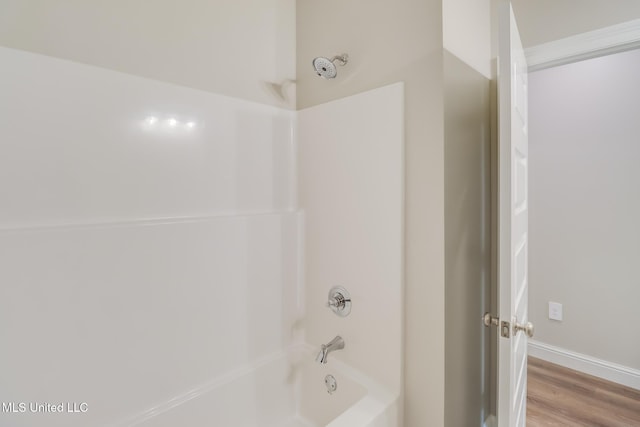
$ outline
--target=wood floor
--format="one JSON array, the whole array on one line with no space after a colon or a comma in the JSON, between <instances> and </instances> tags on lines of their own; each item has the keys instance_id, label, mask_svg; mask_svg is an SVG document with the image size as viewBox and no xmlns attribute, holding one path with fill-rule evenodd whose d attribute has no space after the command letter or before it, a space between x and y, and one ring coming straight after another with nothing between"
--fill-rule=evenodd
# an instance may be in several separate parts
<instances>
[{"instance_id":1,"label":"wood floor","mask_svg":"<svg viewBox=\"0 0 640 427\"><path fill-rule=\"evenodd\" d=\"M551 426L574 427L640 427L640 391L632 389L534 358L529 357L528 372L527 427Z\"/></svg>"}]
</instances>

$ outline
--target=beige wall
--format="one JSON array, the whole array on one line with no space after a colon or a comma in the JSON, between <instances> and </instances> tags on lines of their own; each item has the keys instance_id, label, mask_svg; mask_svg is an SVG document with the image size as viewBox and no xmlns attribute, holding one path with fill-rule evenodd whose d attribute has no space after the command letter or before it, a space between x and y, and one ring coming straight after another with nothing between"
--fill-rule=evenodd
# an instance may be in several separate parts
<instances>
[{"instance_id":1,"label":"beige wall","mask_svg":"<svg viewBox=\"0 0 640 427\"><path fill-rule=\"evenodd\" d=\"M295 86L286 82L295 79L295 0L181 0L144 0L136 1L114 0L0 0L0 45L75 61L217 93L288 108L295 109Z\"/></svg>"},{"instance_id":2,"label":"beige wall","mask_svg":"<svg viewBox=\"0 0 640 427\"><path fill-rule=\"evenodd\" d=\"M486 77L491 76L491 17L490 8L491 0L448 0L443 2L443 45L449 52Z\"/></svg>"},{"instance_id":3,"label":"beige wall","mask_svg":"<svg viewBox=\"0 0 640 427\"><path fill-rule=\"evenodd\" d=\"M640 87L637 82L640 65L640 49L531 73L529 78L530 96L530 306L529 317L536 326L536 340L573 351L640 370L640 346L636 327L640 322L640 284L636 267L640 256L640 229L638 222L640 211L639 170L640 148L638 144L640 108L637 101L640 97ZM560 322L548 320L548 301L562 302L564 310L564 320Z\"/></svg>"},{"instance_id":4,"label":"beige wall","mask_svg":"<svg viewBox=\"0 0 640 427\"><path fill-rule=\"evenodd\" d=\"M483 327L480 321L483 313L490 310L491 253L490 210L490 139L489 80L446 50L444 55L445 87L444 97L445 125L445 255L446 310L445 415L445 426L479 426L490 413L490 330Z\"/></svg>"},{"instance_id":5,"label":"beige wall","mask_svg":"<svg viewBox=\"0 0 640 427\"><path fill-rule=\"evenodd\" d=\"M405 81L405 241L405 371L405 427L442 426L444 422L444 194L442 79L442 44L441 1L431 0L390 2L381 0L329 0L320 2L313 0L298 0L297 8L298 107L302 108L399 81ZM351 59L348 65L340 68L336 80L324 80L316 76L311 67L311 60L317 56L328 56L343 52L349 53Z\"/></svg>"},{"instance_id":6,"label":"beige wall","mask_svg":"<svg viewBox=\"0 0 640 427\"><path fill-rule=\"evenodd\" d=\"M512 0L514 12L517 19L523 44L525 48L624 22L640 18L640 2L636 0L531 0Z\"/></svg>"},{"instance_id":7,"label":"beige wall","mask_svg":"<svg viewBox=\"0 0 640 427\"><path fill-rule=\"evenodd\" d=\"M492 389L491 364L492 344L489 330L482 327L479 320L484 312L491 310L490 153L490 78L492 74L491 17L491 0L453 0L443 2L444 85L445 165L445 349L445 425L450 427L480 425L491 412Z\"/></svg>"}]
</instances>

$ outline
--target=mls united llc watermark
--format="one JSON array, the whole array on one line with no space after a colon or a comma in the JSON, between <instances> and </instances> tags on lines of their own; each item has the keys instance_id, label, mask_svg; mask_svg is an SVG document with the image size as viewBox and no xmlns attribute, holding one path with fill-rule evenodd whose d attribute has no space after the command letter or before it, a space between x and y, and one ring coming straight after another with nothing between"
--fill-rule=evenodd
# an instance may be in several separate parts
<instances>
[{"instance_id":1,"label":"mls united llc watermark","mask_svg":"<svg viewBox=\"0 0 640 427\"><path fill-rule=\"evenodd\" d=\"M88 412L88 404L85 402L66 402L54 403L32 402L2 402L2 413L77 413L79 414Z\"/></svg>"}]
</instances>

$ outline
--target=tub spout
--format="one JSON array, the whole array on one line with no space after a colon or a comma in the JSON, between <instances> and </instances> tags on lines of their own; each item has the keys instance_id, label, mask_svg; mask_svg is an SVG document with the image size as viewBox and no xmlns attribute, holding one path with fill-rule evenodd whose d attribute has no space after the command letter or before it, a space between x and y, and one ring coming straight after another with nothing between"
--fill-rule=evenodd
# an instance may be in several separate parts
<instances>
[{"instance_id":1,"label":"tub spout","mask_svg":"<svg viewBox=\"0 0 640 427\"><path fill-rule=\"evenodd\" d=\"M345 346L344 340L339 336L337 336L327 344L321 344L321 349L316 358L316 362L323 364L327 363L328 356L332 351L343 349Z\"/></svg>"}]
</instances>

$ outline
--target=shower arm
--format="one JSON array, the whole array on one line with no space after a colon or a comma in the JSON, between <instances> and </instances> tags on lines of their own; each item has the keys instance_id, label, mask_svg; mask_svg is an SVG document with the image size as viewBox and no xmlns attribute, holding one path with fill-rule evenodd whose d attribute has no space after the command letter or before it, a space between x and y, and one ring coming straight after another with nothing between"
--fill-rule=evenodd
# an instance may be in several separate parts
<instances>
[{"instance_id":1,"label":"shower arm","mask_svg":"<svg viewBox=\"0 0 640 427\"><path fill-rule=\"evenodd\" d=\"M341 66L343 66L347 64L348 60L349 59L347 54L343 54L341 55L337 55L332 58L330 60L332 63L336 61L339 61Z\"/></svg>"}]
</instances>

